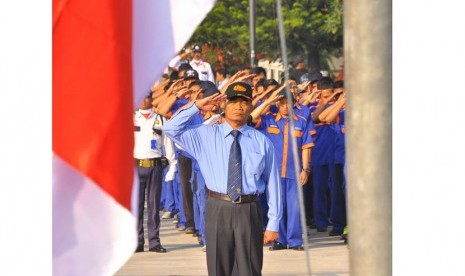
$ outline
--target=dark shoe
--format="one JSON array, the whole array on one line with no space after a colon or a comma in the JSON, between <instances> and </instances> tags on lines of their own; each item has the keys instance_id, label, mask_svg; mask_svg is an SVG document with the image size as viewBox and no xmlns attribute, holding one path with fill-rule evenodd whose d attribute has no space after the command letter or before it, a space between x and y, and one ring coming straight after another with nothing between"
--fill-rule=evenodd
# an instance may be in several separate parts
<instances>
[{"instance_id":1,"label":"dark shoe","mask_svg":"<svg viewBox=\"0 0 465 276\"><path fill-rule=\"evenodd\" d=\"M138 245L135 251L135 253L142 252L144 252L144 246L143 245L139 245L139 247Z\"/></svg>"},{"instance_id":2,"label":"dark shoe","mask_svg":"<svg viewBox=\"0 0 465 276\"><path fill-rule=\"evenodd\" d=\"M281 250L286 249L288 248L279 242L276 242L271 246L269 248L270 251Z\"/></svg>"},{"instance_id":3,"label":"dark shoe","mask_svg":"<svg viewBox=\"0 0 465 276\"><path fill-rule=\"evenodd\" d=\"M310 219L309 223L306 225L311 229L315 229L317 228L315 223L314 219Z\"/></svg>"},{"instance_id":4,"label":"dark shoe","mask_svg":"<svg viewBox=\"0 0 465 276\"><path fill-rule=\"evenodd\" d=\"M168 251L163 247L160 245L158 245L154 247L149 249L150 252L165 253Z\"/></svg>"},{"instance_id":5,"label":"dark shoe","mask_svg":"<svg viewBox=\"0 0 465 276\"><path fill-rule=\"evenodd\" d=\"M195 231L193 227L187 227L185 230L185 234L193 234Z\"/></svg>"},{"instance_id":6,"label":"dark shoe","mask_svg":"<svg viewBox=\"0 0 465 276\"><path fill-rule=\"evenodd\" d=\"M317 228L317 232L326 232L327 231L327 227L319 227L321 228Z\"/></svg>"},{"instance_id":7,"label":"dark shoe","mask_svg":"<svg viewBox=\"0 0 465 276\"><path fill-rule=\"evenodd\" d=\"M298 251L303 251L304 249L302 245L298 245L300 246L289 247L289 249L295 250Z\"/></svg>"},{"instance_id":8,"label":"dark shoe","mask_svg":"<svg viewBox=\"0 0 465 276\"><path fill-rule=\"evenodd\" d=\"M332 230L329 232L329 236L339 236L344 232L342 231L338 231Z\"/></svg>"}]
</instances>

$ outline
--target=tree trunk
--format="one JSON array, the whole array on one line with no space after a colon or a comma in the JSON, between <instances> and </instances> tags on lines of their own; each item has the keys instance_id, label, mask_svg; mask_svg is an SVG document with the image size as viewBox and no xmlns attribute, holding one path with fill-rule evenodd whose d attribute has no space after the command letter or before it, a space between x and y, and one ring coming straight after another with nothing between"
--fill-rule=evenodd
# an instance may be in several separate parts
<instances>
[{"instance_id":1,"label":"tree trunk","mask_svg":"<svg viewBox=\"0 0 465 276\"><path fill-rule=\"evenodd\" d=\"M308 58L307 56L308 63L307 67L310 73L311 73L322 70L321 69L320 60L320 54L319 49L315 48L310 48L308 54Z\"/></svg>"}]
</instances>

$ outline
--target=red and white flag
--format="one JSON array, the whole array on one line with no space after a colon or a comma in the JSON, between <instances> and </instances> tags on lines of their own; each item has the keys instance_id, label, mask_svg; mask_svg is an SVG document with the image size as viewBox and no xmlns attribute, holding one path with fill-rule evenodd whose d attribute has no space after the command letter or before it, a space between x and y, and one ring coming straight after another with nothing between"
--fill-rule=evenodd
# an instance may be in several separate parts
<instances>
[{"instance_id":1,"label":"red and white flag","mask_svg":"<svg viewBox=\"0 0 465 276\"><path fill-rule=\"evenodd\" d=\"M137 198L133 156L133 128L132 113L135 108L148 93L150 88L160 76L171 58L179 51L214 5L215 0L137 0L129 1L101 0L97 1L83 0L53 0L53 93L52 112L53 134L53 275L112 275L128 260L135 250L137 242L136 223Z\"/></svg>"}]
</instances>

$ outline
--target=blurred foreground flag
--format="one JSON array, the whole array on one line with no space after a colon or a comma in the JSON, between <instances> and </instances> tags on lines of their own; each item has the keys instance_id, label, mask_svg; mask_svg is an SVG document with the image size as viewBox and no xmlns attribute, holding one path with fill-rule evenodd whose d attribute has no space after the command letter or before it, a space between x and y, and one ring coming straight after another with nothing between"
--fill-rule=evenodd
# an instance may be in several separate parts
<instances>
[{"instance_id":1,"label":"blurred foreground flag","mask_svg":"<svg viewBox=\"0 0 465 276\"><path fill-rule=\"evenodd\" d=\"M135 108L148 93L150 88L159 77L171 58L182 48L197 27L214 5L215 0L98 0L53 0L53 91L52 95L53 151L53 275L112 275L128 260L135 250L137 241L135 208L137 199L133 156L133 124L132 115Z\"/></svg>"}]
</instances>

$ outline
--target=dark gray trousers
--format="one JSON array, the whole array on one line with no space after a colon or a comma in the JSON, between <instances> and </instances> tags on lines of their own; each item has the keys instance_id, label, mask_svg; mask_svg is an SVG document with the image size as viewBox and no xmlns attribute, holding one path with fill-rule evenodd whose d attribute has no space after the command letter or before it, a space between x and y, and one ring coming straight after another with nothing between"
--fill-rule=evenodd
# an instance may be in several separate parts
<instances>
[{"instance_id":1,"label":"dark gray trousers","mask_svg":"<svg viewBox=\"0 0 465 276\"><path fill-rule=\"evenodd\" d=\"M205 221L206 249L208 274L211 276L231 276L234 264L237 275L246 276L260 276L263 263L263 218L261 207L259 201L250 203L238 204L209 197L206 204Z\"/></svg>"},{"instance_id":2,"label":"dark gray trousers","mask_svg":"<svg viewBox=\"0 0 465 276\"><path fill-rule=\"evenodd\" d=\"M147 224L149 247L149 249L154 247L160 244L159 232L160 228L160 217L159 213L160 209L161 194L162 188L162 170L161 166L156 166L152 168L146 168L137 166L137 168L139 179L139 193L138 216L138 246L144 246L144 229L143 225L144 219L144 209L145 197L147 197L147 211L148 215Z\"/></svg>"},{"instance_id":3,"label":"dark gray trousers","mask_svg":"<svg viewBox=\"0 0 465 276\"><path fill-rule=\"evenodd\" d=\"M179 176L182 189L183 209L185 217L185 227L191 227L195 228L193 206L193 192L191 186L190 180L192 175L192 160L189 158L181 154L178 154Z\"/></svg>"}]
</instances>

